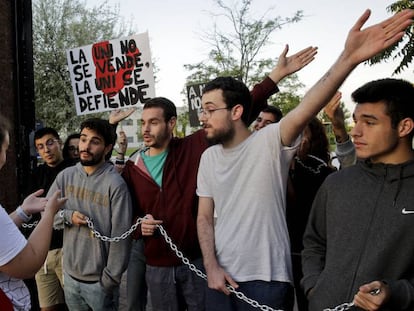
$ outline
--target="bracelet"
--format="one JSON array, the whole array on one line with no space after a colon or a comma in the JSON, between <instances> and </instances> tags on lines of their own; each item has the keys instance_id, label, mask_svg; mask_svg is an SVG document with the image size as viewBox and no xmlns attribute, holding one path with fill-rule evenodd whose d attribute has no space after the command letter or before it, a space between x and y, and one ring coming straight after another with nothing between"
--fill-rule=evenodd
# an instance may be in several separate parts
<instances>
[{"instance_id":1,"label":"bracelet","mask_svg":"<svg viewBox=\"0 0 414 311\"><path fill-rule=\"evenodd\" d=\"M20 219L24 222L27 222L31 220L32 219L32 215L27 215L24 211L20 205L16 210L16 213Z\"/></svg>"},{"instance_id":2,"label":"bracelet","mask_svg":"<svg viewBox=\"0 0 414 311\"><path fill-rule=\"evenodd\" d=\"M117 151L117 154L120 155L124 156L125 154Z\"/></svg>"}]
</instances>

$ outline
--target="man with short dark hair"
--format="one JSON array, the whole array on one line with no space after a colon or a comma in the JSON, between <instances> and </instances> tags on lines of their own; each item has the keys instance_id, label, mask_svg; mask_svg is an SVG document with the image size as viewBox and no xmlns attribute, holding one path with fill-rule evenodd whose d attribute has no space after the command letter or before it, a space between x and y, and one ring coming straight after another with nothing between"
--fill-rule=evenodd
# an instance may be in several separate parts
<instances>
[{"instance_id":1,"label":"man with short dark hair","mask_svg":"<svg viewBox=\"0 0 414 311\"><path fill-rule=\"evenodd\" d=\"M414 225L414 152L412 148L412 140L414 133L414 86L408 81L392 79L383 79L367 83L352 94L353 100L357 103L353 115L355 125L350 133L353 139L357 156L360 160L355 164L328 177L315 198L304 238L303 265L304 276L302 282L304 288L308 295L310 310L320 310L324 308L331 308L346 302L354 302L357 307L367 310L414 310Z\"/></svg>"},{"instance_id":2,"label":"man with short dark hair","mask_svg":"<svg viewBox=\"0 0 414 311\"><path fill-rule=\"evenodd\" d=\"M45 311L60 310L65 310L64 301L62 263L62 253L63 231L54 229L53 232L49 252L44 265L35 276L36 280L37 294L29 279L27 282L32 293L33 306L36 310L37 306L35 294L38 296L40 308ZM59 172L70 166L75 165L73 161L68 159L64 159L62 153L62 142L56 130L50 127L46 127L37 130L34 134L34 145L39 155L42 159L43 163L36 167L31 174L28 193L30 193L38 189L44 189L45 196ZM36 214L32 219L31 224L40 219L40 214ZM26 235L33 230L23 228L23 231Z\"/></svg>"},{"instance_id":3,"label":"man with short dark hair","mask_svg":"<svg viewBox=\"0 0 414 311\"><path fill-rule=\"evenodd\" d=\"M91 221L95 229L102 235L110 238L119 237L130 228L132 216L132 207L128 187L113 165L105 160L112 150L116 137L113 127L105 120L94 118L83 121L81 125L79 148L80 162L60 173L51 187L49 193L53 193L57 188L62 190L62 194L68 198L64 209L56 220L64 219L63 263L65 279L65 295L66 303L70 310L113 310L117 308L118 287L123 273L127 265L130 247L129 238L118 241L103 241L90 231L87 220Z\"/></svg>"},{"instance_id":4,"label":"man with short dark hair","mask_svg":"<svg viewBox=\"0 0 414 311\"><path fill-rule=\"evenodd\" d=\"M259 130L264 127L270 124L279 122L283 116L283 115L280 109L274 106L268 106L262 110L259 115L256 119L253 127L255 131Z\"/></svg>"}]
</instances>

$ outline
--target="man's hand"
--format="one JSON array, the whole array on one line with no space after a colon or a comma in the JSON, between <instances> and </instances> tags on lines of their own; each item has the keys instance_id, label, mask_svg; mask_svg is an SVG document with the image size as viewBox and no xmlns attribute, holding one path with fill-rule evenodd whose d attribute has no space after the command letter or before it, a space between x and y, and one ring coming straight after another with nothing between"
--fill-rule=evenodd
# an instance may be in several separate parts
<instances>
[{"instance_id":1,"label":"man's hand","mask_svg":"<svg viewBox=\"0 0 414 311\"><path fill-rule=\"evenodd\" d=\"M339 127L344 127L344 113L341 107L340 106L340 101L342 97L342 93L338 91L335 94L326 106L325 105L324 111L327 116L332 123L333 126L336 127L341 128Z\"/></svg>"},{"instance_id":2,"label":"man's hand","mask_svg":"<svg viewBox=\"0 0 414 311\"><path fill-rule=\"evenodd\" d=\"M304 49L291 56L287 57L287 54L290 46L286 45L284 50L278 58L278 62L276 66L269 75L270 79L277 84L281 80L287 76L291 74L296 72L304 67L314 60L315 56L317 53L317 48L311 46Z\"/></svg>"},{"instance_id":3,"label":"man's hand","mask_svg":"<svg viewBox=\"0 0 414 311\"><path fill-rule=\"evenodd\" d=\"M72 215L72 224L75 225L79 226L83 225L87 225L87 216L84 215L78 211L74 211Z\"/></svg>"},{"instance_id":4,"label":"man's hand","mask_svg":"<svg viewBox=\"0 0 414 311\"><path fill-rule=\"evenodd\" d=\"M329 119L332 123L332 127L335 137L337 143L344 143L350 139L345 126L345 116L343 111L340 105L340 100L342 96L341 92L336 92L335 94L324 109L324 111Z\"/></svg>"},{"instance_id":5,"label":"man's hand","mask_svg":"<svg viewBox=\"0 0 414 311\"><path fill-rule=\"evenodd\" d=\"M375 281L370 283L362 285L359 289L359 292L354 296L354 300L355 306L359 307L365 310L379 310L389 299L391 294L390 289L388 285L380 281Z\"/></svg>"},{"instance_id":6,"label":"man's hand","mask_svg":"<svg viewBox=\"0 0 414 311\"><path fill-rule=\"evenodd\" d=\"M219 266L218 266L211 268L213 267L206 268L207 274L208 287L215 290L220 291L229 296L230 292L226 286L226 284L230 284L234 289L238 288L238 284L233 280L229 274L225 272L223 268Z\"/></svg>"},{"instance_id":7,"label":"man's hand","mask_svg":"<svg viewBox=\"0 0 414 311\"><path fill-rule=\"evenodd\" d=\"M52 196L49 197L45 207L45 212L51 211L54 215L55 214L61 209L67 200L67 198L65 197L61 197L61 192L60 190L56 190L52 195Z\"/></svg>"},{"instance_id":8,"label":"man's hand","mask_svg":"<svg viewBox=\"0 0 414 311\"><path fill-rule=\"evenodd\" d=\"M125 119L131 115L131 114L137 110L135 107L131 107L131 108L124 109L120 109L112 110L109 116L109 123L112 124L117 124L121 121Z\"/></svg>"},{"instance_id":9,"label":"man's hand","mask_svg":"<svg viewBox=\"0 0 414 311\"><path fill-rule=\"evenodd\" d=\"M28 215L30 215L41 212L45 209L48 199L43 197L38 197L43 194L44 191L45 190L41 189L27 196L24 200L21 206L24 212Z\"/></svg>"},{"instance_id":10,"label":"man's hand","mask_svg":"<svg viewBox=\"0 0 414 311\"><path fill-rule=\"evenodd\" d=\"M414 16L414 11L408 9L398 13L382 22L362 30L361 29L370 16L371 12L370 10L366 10L349 32L345 45L345 49L343 53L344 57L349 60L351 65L355 66L368 59L400 40L403 36L407 27L413 22L412 19Z\"/></svg>"},{"instance_id":11,"label":"man's hand","mask_svg":"<svg viewBox=\"0 0 414 311\"><path fill-rule=\"evenodd\" d=\"M127 150L128 143L126 133L122 130L118 133L117 142L118 148L117 152L120 154L125 155L125 154Z\"/></svg>"},{"instance_id":12,"label":"man's hand","mask_svg":"<svg viewBox=\"0 0 414 311\"><path fill-rule=\"evenodd\" d=\"M147 214L144 218L141 224L141 231L143 236L152 236L156 230L157 229L157 225L162 224L162 221L160 220L155 220L153 216L151 214Z\"/></svg>"}]
</instances>

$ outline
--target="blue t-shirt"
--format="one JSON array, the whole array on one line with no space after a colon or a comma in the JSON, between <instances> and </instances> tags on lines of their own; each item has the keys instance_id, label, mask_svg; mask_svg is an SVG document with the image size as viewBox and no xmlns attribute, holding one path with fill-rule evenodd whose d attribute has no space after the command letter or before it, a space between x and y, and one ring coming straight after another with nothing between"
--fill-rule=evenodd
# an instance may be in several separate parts
<instances>
[{"instance_id":1,"label":"blue t-shirt","mask_svg":"<svg viewBox=\"0 0 414 311\"><path fill-rule=\"evenodd\" d=\"M145 150L141 152L141 155L145 165L154 181L161 187L162 183L163 171L163 169L168 152L166 150L157 155L153 156L148 156L145 154Z\"/></svg>"}]
</instances>

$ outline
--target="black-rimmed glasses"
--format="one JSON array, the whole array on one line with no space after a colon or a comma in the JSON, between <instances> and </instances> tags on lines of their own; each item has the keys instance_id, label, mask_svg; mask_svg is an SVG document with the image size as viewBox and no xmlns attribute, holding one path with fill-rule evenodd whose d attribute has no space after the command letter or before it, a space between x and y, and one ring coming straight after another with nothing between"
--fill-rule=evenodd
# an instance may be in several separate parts
<instances>
[{"instance_id":1,"label":"black-rimmed glasses","mask_svg":"<svg viewBox=\"0 0 414 311\"><path fill-rule=\"evenodd\" d=\"M228 110L232 108L226 107L221 107L223 108L207 109L199 108L198 111L198 116L200 117L202 116L206 118L210 118L213 112L220 110Z\"/></svg>"}]
</instances>

